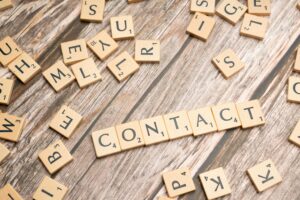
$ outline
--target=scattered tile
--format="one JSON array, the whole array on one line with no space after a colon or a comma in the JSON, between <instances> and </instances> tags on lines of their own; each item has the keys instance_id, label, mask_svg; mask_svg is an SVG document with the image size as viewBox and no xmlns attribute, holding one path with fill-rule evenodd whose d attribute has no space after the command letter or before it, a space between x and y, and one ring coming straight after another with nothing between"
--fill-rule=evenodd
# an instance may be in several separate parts
<instances>
[{"instance_id":1,"label":"scattered tile","mask_svg":"<svg viewBox=\"0 0 300 200\"><path fill-rule=\"evenodd\" d=\"M293 67L294 71L299 72L300 72L300 45L297 50L296 58L295 60L294 69Z\"/></svg>"},{"instance_id":2,"label":"scattered tile","mask_svg":"<svg viewBox=\"0 0 300 200\"><path fill-rule=\"evenodd\" d=\"M248 13L256 15L267 16L269 16L271 12L271 4L270 0L248 0Z\"/></svg>"},{"instance_id":3,"label":"scattered tile","mask_svg":"<svg viewBox=\"0 0 300 200\"><path fill-rule=\"evenodd\" d=\"M83 39L80 39L71 41L61 43L61 48L64 62L66 65L73 64L79 61L84 60L88 58L88 53L85 40Z\"/></svg>"},{"instance_id":4,"label":"scattered tile","mask_svg":"<svg viewBox=\"0 0 300 200\"><path fill-rule=\"evenodd\" d=\"M14 85L14 80L10 79L2 78L0 78L0 104L2 104L9 105Z\"/></svg>"},{"instance_id":5,"label":"scattered tile","mask_svg":"<svg viewBox=\"0 0 300 200\"><path fill-rule=\"evenodd\" d=\"M300 147L300 122L299 120L295 127L292 133L289 138L289 141L295 144L299 147Z\"/></svg>"},{"instance_id":6,"label":"scattered tile","mask_svg":"<svg viewBox=\"0 0 300 200\"><path fill-rule=\"evenodd\" d=\"M134 38L134 28L132 16L126 15L128 16L123 16L111 17L110 22L111 26L112 38L114 38L116 40L121 40Z\"/></svg>"},{"instance_id":7,"label":"scattered tile","mask_svg":"<svg viewBox=\"0 0 300 200\"><path fill-rule=\"evenodd\" d=\"M15 116L4 113L0 113L0 138L6 140L14 142L18 142L18 141L23 130L24 125L25 121L25 118Z\"/></svg>"},{"instance_id":8,"label":"scattered tile","mask_svg":"<svg viewBox=\"0 0 300 200\"><path fill-rule=\"evenodd\" d=\"M241 122L242 126L242 128L248 128L257 126L265 124L265 121L260 104L258 100L254 100L245 102L239 103L237 103L236 106L238 112L239 118Z\"/></svg>"},{"instance_id":9,"label":"scattered tile","mask_svg":"<svg viewBox=\"0 0 300 200\"><path fill-rule=\"evenodd\" d=\"M215 106L212 107L212 111L219 131L221 131L233 128L240 127L241 125L241 124L236 108L234 103L226 103L228 104L224 104Z\"/></svg>"},{"instance_id":10,"label":"scattered tile","mask_svg":"<svg viewBox=\"0 0 300 200\"><path fill-rule=\"evenodd\" d=\"M135 60L139 62L159 62L160 60L160 42L157 40L136 40L135 47Z\"/></svg>"},{"instance_id":11,"label":"scattered tile","mask_svg":"<svg viewBox=\"0 0 300 200\"><path fill-rule=\"evenodd\" d=\"M6 184L1 190L0 188L0 199L3 200L23 200L23 199L20 195L10 184Z\"/></svg>"},{"instance_id":12,"label":"scattered tile","mask_svg":"<svg viewBox=\"0 0 300 200\"><path fill-rule=\"evenodd\" d=\"M287 99L289 102L300 103L300 79L299 77L291 76L290 78L289 76L288 85L288 92Z\"/></svg>"},{"instance_id":13,"label":"scattered tile","mask_svg":"<svg viewBox=\"0 0 300 200\"><path fill-rule=\"evenodd\" d=\"M0 163L6 158L9 156L10 152L4 145L0 143Z\"/></svg>"},{"instance_id":14,"label":"scattered tile","mask_svg":"<svg viewBox=\"0 0 300 200\"><path fill-rule=\"evenodd\" d=\"M218 15L233 25L234 25L240 20L247 10L247 7L238 1L236 0L222 0L217 7L216 11L217 15Z\"/></svg>"},{"instance_id":15,"label":"scattered tile","mask_svg":"<svg viewBox=\"0 0 300 200\"><path fill-rule=\"evenodd\" d=\"M268 19L261 17L249 14L246 13L241 27L240 35L241 35L257 39L262 40L264 37L266 33L268 24Z\"/></svg>"},{"instance_id":16,"label":"scattered tile","mask_svg":"<svg viewBox=\"0 0 300 200\"><path fill-rule=\"evenodd\" d=\"M11 37L7 36L2 40L0 42L0 63L5 67L15 59L22 54L22 51L17 45ZM1 6L6 5L11 0L2 0L2 4L0 1L0 9L1 11Z\"/></svg>"},{"instance_id":17,"label":"scattered tile","mask_svg":"<svg viewBox=\"0 0 300 200\"><path fill-rule=\"evenodd\" d=\"M215 7L216 1L214 0L191 0L191 6L190 8L191 12L200 12L204 14L210 15L214 15L215 11Z\"/></svg>"},{"instance_id":18,"label":"scattered tile","mask_svg":"<svg viewBox=\"0 0 300 200\"><path fill-rule=\"evenodd\" d=\"M102 22L104 13L105 5L105 0L82 0L81 13L80 18L82 21L95 22Z\"/></svg>"}]
</instances>

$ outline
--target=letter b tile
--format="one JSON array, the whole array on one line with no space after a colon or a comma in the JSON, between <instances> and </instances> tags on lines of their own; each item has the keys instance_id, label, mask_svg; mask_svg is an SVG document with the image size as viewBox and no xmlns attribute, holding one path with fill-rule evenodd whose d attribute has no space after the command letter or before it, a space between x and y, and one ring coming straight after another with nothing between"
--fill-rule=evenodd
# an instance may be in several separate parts
<instances>
[{"instance_id":1,"label":"letter b tile","mask_svg":"<svg viewBox=\"0 0 300 200\"><path fill-rule=\"evenodd\" d=\"M195 186L191 174L190 170L186 168L182 168L172 171L163 173L163 178L167 192L169 197L175 197L184 194L188 193L195 190Z\"/></svg>"},{"instance_id":2,"label":"letter b tile","mask_svg":"<svg viewBox=\"0 0 300 200\"><path fill-rule=\"evenodd\" d=\"M71 154L70 154L68 150L62 142L63 141L59 140L49 146L39 154L39 157L42 162L47 169L50 174L52 174L56 172L63 167L73 160L73 158Z\"/></svg>"}]
</instances>

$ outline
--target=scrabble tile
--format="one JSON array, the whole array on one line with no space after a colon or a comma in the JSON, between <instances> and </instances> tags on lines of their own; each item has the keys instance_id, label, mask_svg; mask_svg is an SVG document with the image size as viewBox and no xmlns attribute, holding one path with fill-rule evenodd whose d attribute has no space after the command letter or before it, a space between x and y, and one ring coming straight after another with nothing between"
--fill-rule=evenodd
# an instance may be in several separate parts
<instances>
[{"instance_id":1,"label":"scrabble tile","mask_svg":"<svg viewBox=\"0 0 300 200\"><path fill-rule=\"evenodd\" d=\"M6 184L1 190L0 188L0 199L3 200L23 200L23 199L20 195L10 184Z\"/></svg>"},{"instance_id":2,"label":"scrabble tile","mask_svg":"<svg viewBox=\"0 0 300 200\"><path fill-rule=\"evenodd\" d=\"M188 33L193 36L204 41L206 41L208 38L215 24L215 19L211 17L209 17L203 14L199 13L195 13L195 14L188 27L187 28L187 33Z\"/></svg>"},{"instance_id":3,"label":"scrabble tile","mask_svg":"<svg viewBox=\"0 0 300 200\"><path fill-rule=\"evenodd\" d=\"M25 118L15 116L4 113L0 113L0 138L3 139L14 142L17 142L19 139L22 132L25 121Z\"/></svg>"},{"instance_id":4,"label":"scrabble tile","mask_svg":"<svg viewBox=\"0 0 300 200\"><path fill-rule=\"evenodd\" d=\"M271 4L270 0L248 0L248 13L258 15L265 16L269 16L271 11Z\"/></svg>"},{"instance_id":5,"label":"scrabble tile","mask_svg":"<svg viewBox=\"0 0 300 200\"><path fill-rule=\"evenodd\" d=\"M10 8L14 7L13 6L12 1L10 0L0 0L0 11Z\"/></svg>"},{"instance_id":6,"label":"scrabble tile","mask_svg":"<svg viewBox=\"0 0 300 200\"><path fill-rule=\"evenodd\" d=\"M93 59L92 58L88 58L88 59L82 61L71 66L73 72L75 76L77 81L80 88L83 88L88 86L94 83L102 80L102 78L100 72L97 67Z\"/></svg>"},{"instance_id":7,"label":"scrabble tile","mask_svg":"<svg viewBox=\"0 0 300 200\"><path fill-rule=\"evenodd\" d=\"M7 36L2 40L0 42L0 63L5 67L15 59L22 54L22 51L13 40L11 37ZM5 5L5 2L7 2L7 0L3 0ZM0 11L1 9L1 1L0 3Z\"/></svg>"},{"instance_id":8,"label":"scrabble tile","mask_svg":"<svg viewBox=\"0 0 300 200\"><path fill-rule=\"evenodd\" d=\"M193 180L190 170L186 168L182 168L172 171L163 173L163 178L167 192L169 197L177 197L177 196L191 192L195 190L195 186Z\"/></svg>"},{"instance_id":9,"label":"scrabble tile","mask_svg":"<svg viewBox=\"0 0 300 200\"><path fill-rule=\"evenodd\" d=\"M6 158L9 156L10 152L5 146L0 143L0 163Z\"/></svg>"},{"instance_id":10,"label":"scrabble tile","mask_svg":"<svg viewBox=\"0 0 300 200\"><path fill-rule=\"evenodd\" d=\"M82 21L95 22L100 22L103 20L103 16L105 7L105 0L82 0L81 13L80 18Z\"/></svg>"},{"instance_id":11,"label":"scrabble tile","mask_svg":"<svg viewBox=\"0 0 300 200\"><path fill-rule=\"evenodd\" d=\"M73 159L72 155L70 154L68 150L62 142L63 141L59 140L54 143L50 145L39 154L39 157L42 162L50 174L52 174L56 172L72 161Z\"/></svg>"},{"instance_id":12,"label":"scrabble tile","mask_svg":"<svg viewBox=\"0 0 300 200\"><path fill-rule=\"evenodd\" d=\"M293 131L292 132L292 133L289 138L289 141L295 144L300 147L300 122L299 120L295 127Z\"/></svg>"},{"instance_id":13,"label":"scrabble tile","mask_svg":"<svg viewBox=\"0 0 300 200\"><path fill-rule=\"evenodd\" d=\"M247 174L248 174L250 178L258 192L261 192L281 182L283 180L282 179L273 162L269 159L247 170Z\"/></svg>"},{"instance_id":14,"label":"scrabble tile","mask_svg":"<svg viewBox=\"0 0 300 200\"><path fill-rule=\"evenodd\" d=\"M265 124L265 121L260 104L258 100L253 100L251 101L250 101L239 103L236 104L237 111L242 125L242 128L248 128L257 126Z\"/></svg>"},{"instance_id":15,"label":"scrabble tile","mask_svg":"<svg viewBox=\"0 0 300 200\"><path fill-rule=\"evenodd\" d=\"M300 103L300 79L299 77L291 76L290 78L289 76L288 85L288 92L287 99L289 102Z\"/></svg>"},{"instance_id":16,"label":"scrabble tile","mask_svg":"<svg viewBox=\"0 0 300 200\"><path fill-rule=\"evenodd\" d=\"M105 31L101 31L101 32L87 42L88 47L102 60L106 59L107 57L117 50L118 46L118 45L112 37Z\"/></svg>"},{"instance_id":17,"label":"scrabble tile","mask_svg":"<svg viewBox=\"0 0 300 200\"><path fill-rule=\"evenodd\" d=\"M167 130L165 125L164 120L162 116L158 116L156 117L150 118L142 120L140 120L140 124L144 140L145 140L145 144L148 145L154 144L162 142L169 140L169 138Z\"/></svg>"},{"instance_id":18,"label":"scrabble tile","mask_svg":"<svg viewBox=\"0 0 300 200\"><path fill-rule=\"evenodd\" d=\"M46 176L45 176L35 193L34 192L33 198L36 200L63 200L64 197L68 190L68 188L60 183Z\"/></svg>"},{"instance_id":19,"label":"scrabble tile","mask_svg":"<svg viewBox=\"0 0 300 200\"><path fill-rule=\"evenodd\" d=\"M61 48L64 62L66 65L73 64L77 62L88 58L88 53L85 40L83 39L79 39L77 40L70 41L62 43L61 44Z\"/></svg>"},{"instance_id":20,"label":"scrabble tile","mask_svg":"<svg viewBox=\"0 0 300 200\"><path fill-rule=\"evenodd\" d=\"M138 121L134 121L129 123L121 124L116 126L116 130L120 145L122 150L125 150L134 148L142 146L145 144L140 126L139 122Z\"/></svg>"},{"instance_id":21,"label":"scrabble tile","mask_svg":"<svg viewBox=\"0 0 300 200\"><path fill-rule=\"evenodd\" d=\"M243 22L241 28L240 35L241 35L257 39L262 40L264 37L267 29L268 23L268 19L261 17L253 15L248 14L246 13L244 17Z\"/></svg>"},{"instance_id":22,"label":"scrabble tile","mask_svg":"<svg viewBox=\"0 0 300 200\"><path fill-rule=\"evenodd\" d=\"M236 0L222 0L217 7L216 11L217 15L224 19L233 25L234 25L240 20L247 10L247 7L238 1Z\"/></svg>"},{"instance_id":23,"label":"scrabble tile","mask_svg":"<svg viewBox=\"0 0 300 200\"><path fill-rule=\"evenodd\" d=\"M0 78L0 104L4 104L7 105L9 104L14 85L14 80L4 78Z\"/></svg>"},{"instance_id":24,"label":"scrabble tile","mask_svg":"<svg viewBox=\"0 0 300 200\"><path fill-rule=\"evenodd\" d=\"M202 108L195 110L190 111L189 110L188 115L193 132L194 136L203 135L201 134L211 133L217 131L217 127L215 121L210 107L204 107L206 108Z\"/></svg>"},{"instance_id":25,"label":"scrabble tile","mask_svg":"<svg viewBox=\"0 0 300 200\"><path fill-rule=\"evenodd\" d=\"M300 45L297 50L295 62L294 67L293 69L295 70L293 71L300 72Z\"/></svg>"},{"instance_id":26,"label":"scrabble tile","mask_svg":"<svg viewBox=\"0 0 300 200\"><path fill-rule=\"evenodd\" d=\"M28 54L24 53L22 53L22 54L8 65L9 70L19 78L24 84L31 80L31 79L41 71L41 68L38 63L31 58Z\"/></svg>"},{"instance_id":27,"label":"scrabble tile","mask_svg":"<svg viewBox=\"0 0 300 200\"><path fill-rule=\"evenodd\" d=\"M71 70L67 67L65 65L62 61L59 61L53 65L42 73L45 78L54 89L57 92L61 91L63 89L72 83L75 79L74 75L72 74Z\"/></svg>"},{"instance_id":28,"label":"scrabble tile","mask_svg":"<svg viewBox=\"0 0 300 200\"><path fill-rule=\"evenodd\" d=\"M204 14L211 15L213 15L215 12L215 7L216 1L214 0L191 0L191 6L190 8L191 12L200 12Z\"/></svg>"},{"instance_id":29,"label":"scrabble tile","mask_svg":"<svg viewBox=\"0 0 300 200\"><path fill-rule=\"evenodd\" d=\"M236 108L234 103L226 103L228 104L224 104L215 106L212 107L212 111L218 128L218 131L221 131L229 129L234 128L241 126L241 124Z\"/></svg>"},{"instance_id":30,"label":"scrabble tile","mask_svg":"<svg viewBox=\"0 0 300 200\"><path fill-rule=\"evenodd\" d=\"M62 106L58 113L55 116L52 120L49 126L51 128L59 133L65 137L68 138L72 135L80 123L82 119L82 116L70 108L66 106Z\"/></svg>"},{"instance_id":31,"label":"scrabble tile","mask_svg":"<svg viewBox=\"0 0 300 200\"><path fill-rule=\"evenodd\" d=\"M161 196L157 199L160 200L176 200L174 198L164 197L166 196Z\"/></svg>"},{"instance_id":32,"label":"scrabble tile","mask_svg":"<svg viewBox=\"0 0 300 200\"><path fill-rule=\"evenodd\" d=\"M225 175L223 168L219 167L221 168L219 168L202 173L199 176L201 182L205 192L207 199L215 199L223 196L228 195L231 193L231 189Z\"/></svg>"},{"instance_id":33,"label":"scrabble tile","mask_svg":"<svg viewBox=\"0 0 300 200\"><path fill-rule=\"evenodd\" d=\"M134 29L132 16L128 16L130 15L126 16L123 16L111 17L110 22L111 26L112 38L114 38L116 40L120 40L134 38Z\"/></svg>"},{"instance_id":34,"label":"scrabble tile","mask_svg":"<svg viewBox=\"0 0 300 200\"><path fill-rule=\"evenodd\" d=\"M179 112L171 113L163 116L165 123L169 136L170 139L175 139L187 136L194 134L193 133L189 120L188 116L186 111L181 111Z\"/></svg>"},{"instance_id":35,"label":"scrabble tile","mask_svg":"<svg viewBox=\"0 0 300 200\"><path fill-rule=\"evenodd\" d=\"M135 47L135 60L139 62L159 62L160 60L160 42L157 40L136 40Z\"/></svg>"},{"instance_id":36,"label":"scrabble tile","mask_svg":"<svg viewBox=\"0 0 300 200\"><path fill-rule=\"evenodd\" d=\"M234 51L230 49L226 49L226 50L222 52L218 55L212 59L212 63L214 64L216 68L218 68L225 78L227 79L229 78L244 68L244 64L240 59L234 52Z\"/></svg>"},{"instance_id":37,"label":"scrabble tile","mask_svg":"<svg viewBox=\"0 0 300 200\"><path fill-rule=\"evenodd\" d=\"M134 73L139 69L139 65L133 59L129 54L129 53L125 51L118 56L107 64L108 69L109 69L118 81L120 82L124 80L129 76Z\"/></svg>"},{"instance_id":38,"label":"scrabble tile","mask_svg":"<svg viewBox=\"0 0 300 200\"><path fill-rule=\"evenodd\" d=\"M114 127L110 127L112 128L109 128L93 132L92 134L92 138L94 145L95 150L96 152L97 158L103 157L109 155L120 152L121 150L119 142L117 135L116 130Z\"/></svg>"}]
</instances>

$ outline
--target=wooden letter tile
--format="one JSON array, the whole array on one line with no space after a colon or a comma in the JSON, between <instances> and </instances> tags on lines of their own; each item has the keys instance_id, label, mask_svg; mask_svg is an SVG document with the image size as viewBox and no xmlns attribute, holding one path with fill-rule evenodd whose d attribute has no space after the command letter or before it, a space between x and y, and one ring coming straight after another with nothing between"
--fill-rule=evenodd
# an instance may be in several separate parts
<instances>
[{"instance_id":1,"label":"wooden letter tile","mask_svg":"<svg viewBox=\"0 0 300 200\"><path fill-rule=\"evenodd\" d=\"M103 19L104 10L105 6L105 0L82 0L82 4L81 11L80 19L83 21L94 22L101 22Z\"/></svg>"},{"instance_id":2,"label":"wooden letter tile","mask_svg":"<svg viewBox=\"0 0 300 200\"><path fill-rule=\"evenodd\" d=\"M271 4L270 0L248 0L248 13L257 15L266 16L270 15L271 9Z\"/></svg>"},{"instance_id":3,"label":"wooden letter tile","mask_svg":"<svg viewBox=\"0 0 300 200\"><path fill-rule=\"evenodd\" d=\"M20 195L10 184L6 184L1 190L0 188L0 199L3 200L23 200L23 199Z\"/></svg>"},{"instance_id":4,"label":"wooden letter tile","mask_svg":"<svg viewBox=\"0 0 300 200\"><path fill-rule=\"evenodd\" d=\"M43 75L45 78L50 84L54 89L57 92L61 91L63 89L73 82L75 79L74 75L72 73L67 66L66 68L65 64L61 61L59 61L43 72Z\"/></svg>"},{"instance_id":5,"label":"wooden letter tile","mask_svg":"<svg viewBox=\"0 0 300 200\"><path fill-rule=\"evenodd\" d=\"M101 81L102 79L100 72L97 67L93 59L92 58L88 58L88 59L82 61L71 66L73 72L75 76L80 88L83 88L88 86L98 81Z\"/></svg>"},{"instance_id":6,"label":"wooden letter tile","mask_svg":"<svg viewBox=\"0 0 300 200\"><path fill-rule=\"evenodd\" d=\"M9 156L10 152L5 146L0 143L0 163L6 158Z\"/></svg>"},{"instance_id":7,"label":"wooden letter tile","mask_svg":"<svg viewBox=\"0 0 300 200\"><path fill-rule=\"evenodd\" d=\"M160 42L157 40L136 40L135 47L135 60L139 62L159 62L160 60Z\"/></svg>"},{"instance_id":8,"label":"wooden letter tile","mask_svg":"<svg viewBox=\"0 0 300 200\"><path fill-rule=\"evenodd\" d=\"M264 37L267 29L268 23L268 19L261 17L253 15L248 14L246 13L244 17L243 22L241 28L240 35L241 35L257 39L262 40Z\"/></svg>"},{"instance_id":9,"label":"wooden letter tile","mask_svg":"<svg viewBox=\"0 0 300 200\"><path fill-rule=\"evenodd\" d=\"M116 40L129 39L134 37L134 29L132 16L118 16L116 17L111 17L110 21L111 25L111 27L112 37Z\"/></svg>"},{"instance_id":10,"label":"wooden letter tile","mask_svg":"<svg viewBox=\"0 0 300 200\"><path fill-rule=\"evenodd\" d=\"M0 11L10 8L12 8L13 7L12 0L0 0Z\"/></svg>"},{"instance_id":11,"label":"wooden letter tile","mask_svg":"<svg viewBox=\"0 0 300 200\"><path fill-rule=\"evenodd\" d=\"M7 37L0 41L0 62L5 68L11 62L15 59L22 54L22 51L13 40L11 37L7 36ZM4 5L6 1L7 3L7 0L2 0L4 1L3 3ZM0 0L0 11L1 9L1 4L2 4Z\"/></svg>"},{"instance_id":12,"label":"wooden letter tile","mask_svg":"<svg viewBox=\"0 0 300 200\"><path fill-rule=\"evenodd\" d=\"M39 154L39 157L47 169L50 174L52 174L56 172L60 169L62 168L73 160L73 158L72 156L61 140L59 140L54 143L50 145Z\"/></svg>"},{"instance_id":13,"label":"wooden letter tile","mask_svg":"<svg viewBox=\"0 0 300 200\"><path fill-rule=\"evenodd\" d=\"M260 104L258 100L251 100L253 101L249 101L241 103L237 103L236 106L238 112L239 118L241 122L242 126L242 128L248 128L257 126L265 124L265 121Z\"/></svg>"},{"instance_id":14,"label":"wooden letter tile","mask_svg":"<svg viewBox=\"0 0 300 200\"><path fill-rule=\"evenodd\" d=\"M281 182L283 180L282 179L273 162L269 159L247 170L247 172L250 178L258 192L261 192Z\"/></svg>"},{"instance_id":15,"label":"wooden letter tile","mask_svg":"<svg viewBox=\"0 0 300 200\"><path fill-rule=\"evenodd\" d=\"M116 131L114 127L113 127L102 130L96 131L92 133L92 138L97 157L98 158L113 154L121 151L120 145L119 142Z\"/></svg>"},{"instance_id":16,"label":"wooden letter tile","mask_svg":"<svg viewBox=\"0 0 300 200\"><path fill-rule=\"evenodd\" d=\"M168 196L173 197L177 197L177 196L191 192L195 190L195 186L193 180L190 170L186 168L182 168L172 171L163 173L163 178L167 192L168 192Z\"/></svg>"},{"instance_id":17,"label":"wooden letter tile","mask_svg":"<svg viewBox=\"0 0 300 200\"><path fill-rule=\"evenodd\" d=\"M35 200L63 200L64 197L68 190L68 188L60 183L46 176L45 176L35 193L33 197L34 199Z\"/></svg>"},{"instance_id":18,"label":"wooden letter tile","mask_svg":"<svg viewBox=\"0 0 300 200\"><path fill-rule=\"evenodd\" d=\"M236 54L231 49L227 49L221 53L217 56L212 59L213 64L217 67L226 79L230 78L232 76L241 70L244 66L244 64Z\"/></svg>"},{"instance_id":19,"label":"wooden letter tile","mask_svg":"<svg viewBox=\"0 0 300 200\"><path fill-rule=\"evenodd\" d=\"M207 197L207 199L215 199L223 196L228 195L231 193L231 189L228 182L224 172L223 168L216 168L218 169L211 170L200 174L199 176L206 195Z\"/></svg>"},{"instance_id":20,"label":"wooden letter tile","mask_svg":"<svg viewBox=\"0 0 300 200\"><path fill-rule=\"evenodd\" d=\"M186 32L193 36L204 41L206 41L208 38L215 24L215 19L211 17L209 17L203 14L199 13L195 13L195 14L189 25Z\"/></svg>"},{"instance_id":21,"label":"wooden letter tile","mask_svg":"<svg viewBox=\"0 0 300 200\"><path fill-rule=\"evenodd\" d=\"M295 70L293 71L300 72L300 45L297 50L295 62L294 67L293 69Z\"/></svg>"},{"instance_id":22,"label":"wooden letter tile","mask_svg":"<svg viewBox=\"0 0 300 200\"><path fill-rule=\"evenodd\" d=\"M215 2L216 4L215 0L191 0L191 6L190 8L191 12L200 12L204 14L211 15L213 15L215 12Z\"/></svg>"},{"instance_id":23,"label":"wooden letter tile","mask_svg":"<svg viewBox=\"0 0 300 200\"><path fill-rule=\"evenodd\" d=\"M179 112L171 113L163 116L167 130L169 134L169 138L171 139L175 139L180 138L186 136L192 135L193 133L189 120L188 116L186 111L181 111Z\"/></svg>"},{"instance_id":24,"label":"wooden letter tile","mask_svg":"<svg viewBox=\"0 0 300 200\"><path fill-rule=\"evenodd\" d=\"M101 32L87 42L88 47L102 60L106 59L107 57L117 50L118 46L118 45L112 37L105 31L101 31Z\"/></svg>"},{"instance_id":25,"label":"wooden letter tile","mask_svg":"<svg viewBox=\"0 0 300 200\"><path fill-rule=\"evenodd\" d=\"M287 98L289 102L291 102L300 103L300 79L299 77L291 76L290 78L289 76L288 85L288 93Z\"/></svg>"},{"instance_id":26,"label":"wooden letter tile","mask_svg":"<svg viewBox=\"0 0 300 200\"><path fill-rule=\"evenodd\" d=\"M64 63L67 65L76 63L77 62L88 58L88 53L85 40L83 39L77 39L79 40L75 40L67 42L61 43L61 48L63 56Z\"/></svg>"},{"instance_id":27,"label":"wooden letter tile","mask_svg":"<svg viewBox=\"0 0 300 200\"><path fill-rule=\"evenodd\" d=\"M24 84L28 82L30 80L36 75L40 72L41 68L28 54L24 53L22 53L22 54L8 65L9 70L19 78Z\"/></svg>"},{"instance_id":28,"label":"wooden letter tile","mask_svg":"<svg viewBox=\"0 0 300 200\"><path fill-rule=\"evenodd\" d=\"M228 129L235 128L241 126L241 124L236 108L234 103L226 103L228 104L219 105L212 107L212 111L219 131L227 130Z\"/></svg>"},{"instance_id":29,"label":"wooden letter tile","mask_svg":"<svg viewBox=\"0 0 300 200\"><path fill-rule=\"evenodd\" d=\"M129 76L134 73L139 69L139 66L131 56L125 51L118 56L107 64L108 69L111 71L118 81L120 81L120 82L124 80Z\"/></svg>"},{"instance_id":30,"label":"wooden letter tile","mask_svg":"<svg viewBox=\"0 0 300 200\"><path fill-rule=\"evenodd\" d=\"M61 134L62 135L67 138L71 138L70 137L78 126L82 119L82 116L70 108L66 106L62 106L62 107L52 120L49 126L54 130Z\"/></svg>"},{"instance_id":31,"label":"wooden letter tile","mask_svg":"<svg viewBox=\"0 0 300 200\"><path fill-rule=\"evenodd\" d=\"M140 124L141 128L145 142L146 145L149 145L162 142L169 140L169 138L167 130L165 125L164 120L162 116L159 116L151 118L142 120L141 119Z\"/></svg>"},{"instance_id":32,"label":"wooden letter tile","mask_svg":"<svg viewBox=\"0 0 300 200\"><path fill-rule=\"evenodd\" d=\"M9 104L14 85L14 80L4 78L0 78L0 104L4 104L7 105Z\"/></svg>"},{"instance_id":33,"label":"wooden letter tile","mask_svg":"<svg viewBox=\"0 0 300 200\"><path fill-rule=\"evenodd\" d=\"M218 6L216 10L216 13L221 17L230 23L234 25L238 22L245 13L247 11L247 7L238 1L236 0L223 0Z\"/></svg>"},{"instance_id":34,"label":"wooden letter tile","mask_svg":"<svg viewBox=\"0 0 300 200\"><path fill-rule=\"evenodd\" d=\"M196 136L200 135L217 131L217 127L215 121L210 107L200 108L202 109L193 110L188 112L188 116L190 121L194 136Z\"/></svg>"},{"instance_id":35,"label":"wooden letter tile","mask_svg":"<svg viewBox=\"0 0 300 200\"><path fill-rule=\"evenodd\" d=\"M25 120L24 118L19 117L11 115L4 113L0 113L0 138L3 139L8 140L13 142L17 142L19 139L22 132Z\"/></svg>"},{"instance_id":36,"label":"wooden letter tile","mask_svg":"<svg viewBox=\"0 0 300 200\"><path fill-rule=\"evenodd\" d=\"M299 120L295 127L292 133L289 138L289 141L299 146L300 148L300 122Z\"/></svg>"},{"instance_id":37,"label":"wooden letter tile","mask_svg":"<svg viewBox=\"0 0 300 200\"><path fill-rule=\"evenodd\" d=\"M138 121L134 121L129 123L121 124L116 126L116 130L120 145L122 150L132 149L133 148L142 146L145 144L140 126L139 122Z\"/></svg>"}]
</instances>

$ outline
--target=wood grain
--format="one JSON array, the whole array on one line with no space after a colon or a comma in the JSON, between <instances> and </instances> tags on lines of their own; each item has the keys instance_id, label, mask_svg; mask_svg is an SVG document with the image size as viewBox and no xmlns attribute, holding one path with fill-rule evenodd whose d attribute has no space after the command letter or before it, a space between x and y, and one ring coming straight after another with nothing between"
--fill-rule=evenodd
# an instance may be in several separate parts
<instances>
[{"instance_id":1,"label":"wood grain","mask_svg":"<svg viewBox=\"0 0 300 200\"><path fill-rule=\"evenodd\" d=\"M166 192L161 177L161 173L181 167L189 167L192 171L197 190L178 199L206 199L198 178L199 173L223 166L233 191L231 195L222 199L300 199L300 175L299 148L286 140L299 119L300 107L296 104L286 103L286 81L291 74L295 56L295 51L300 42L300 14L296 7L297 0L272 0L270 23L265 39L261 41L239 36L240 21L235 27L216 16L216 25L208 41L204 43L187 35L185 31L192 16L189 11L190 4L189 0L166 0L146 1L130 5L124 0L113 0L107 1L102 24L80 22L80 0L48 0L40 1L28 0L24 1L16 0L14 8L0 13L0 39L8 35L14 38L21 48L31 55L45 70L57 61L62 59L59 43L79 38L89 39L104 29L110 32L109 17L129 14L133 16L136 35L134 39L156 39L161 41L161 64L142 64L140 70L123 83L118 83L106 68L106 63L126 49L133 56L134 48L134 40L118 42L120 48L103 63L90 52L102 74L103 81L81 90L75 82L57 94L40 74L26 85L17 81L9 107L1 106L0 109L27 118L26 127L18 144L0 141L11 150L12 154L0 167L0 188L9 182L26 199L30 199L44 176L49 174L38 159L38 153L60 137L74 156L74 161L52 177L70 188L65 199L118 199L127 200L154 199ZM188 137L151 146L128 151L97 160L90 135L92 131L106 128L117 124L182 110L189 110L220 103L240 101L259 98L266 118L266 126L245 130L237 129L196 137ZM244 171L269 157L273 160L283 178L283 183L258 195ZM63 104L68 105L85 117L71 138L67 140L48 128L48 123ZM232 48L246 64L244 69L227 81L211 63L211 58L226 48ZM0 77L14 77L6 68L0 68Z\"/></svg>"}]
</instances>

